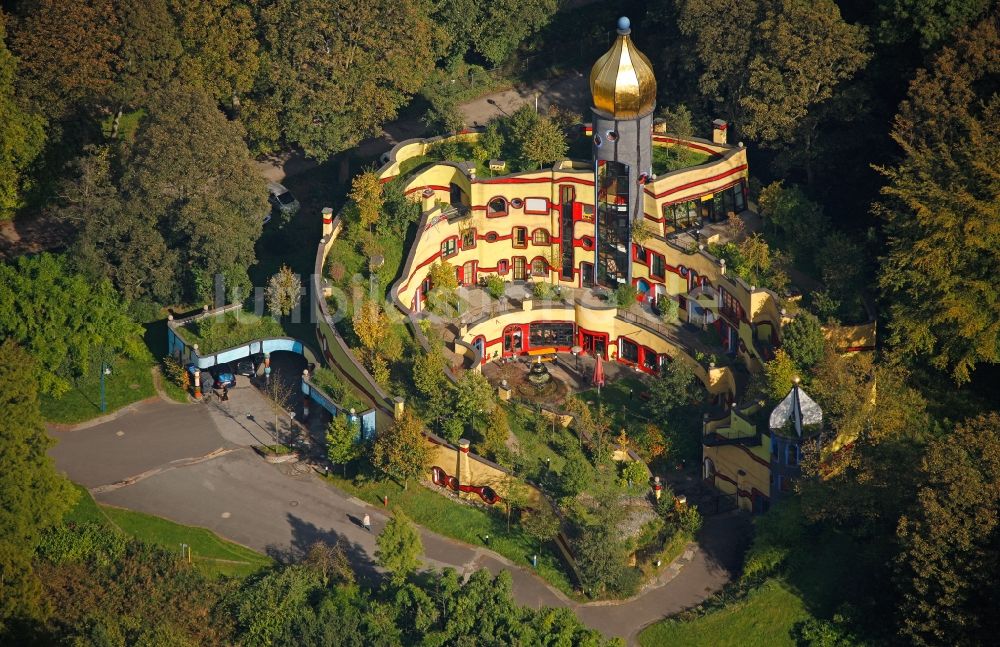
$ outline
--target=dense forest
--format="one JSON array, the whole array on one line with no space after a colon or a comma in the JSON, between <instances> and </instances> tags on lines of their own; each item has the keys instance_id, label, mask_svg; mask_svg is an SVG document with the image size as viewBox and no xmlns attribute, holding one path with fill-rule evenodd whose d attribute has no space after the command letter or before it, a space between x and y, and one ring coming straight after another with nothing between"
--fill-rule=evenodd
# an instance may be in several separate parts
<instances>
[{"instance_id":1,"label":"dense forest","mask_svg":"<svg viewBox=\"0 0 1000 647\"><path fill-rule=\"evenodd\" d=\"M309 563L275 570L243 583L199 579L175 560L137 544L102 541L61 521L73 497L48 462L37 393L58 394L105 354L139 354L142 321L165 305L206 302L217 274L232 292L247 296L262 224L244 214L267 211L267 189L252 160L293 146L318 162L338 162L404 110L420 109L431 129L460 127L459 102L492 88L491 80L586 69L607 44L615 15L630 13L637 42L656 66L660 108L668 115L687 114L698 136L719 116L749 148L753 196L765 220L771 251L827 286L807 307L818 319L849 318L850 302L878 317L878 352L847 358L810 343L791 343L772 370L786 377L798 372L827 415L827 434L851 433L854 444L833 456L815 451L794 497L759 519L743 582L779 575L795 585L818 620L802 642L817 645L883 644L972 645L995 643L1000 575L1000 427L995 386L1000 362L1000 304L993 281L1000 259L1000 10L995 0L656 0L586 4L557 12L557 0L391 2L387 0L5 0L0 22L0 223L44 223L35 249L3 249L6 256L45 249L56 255L21 256L0 266L0 418L4 423L0 454L0 630L22 638L78 644L334 644L328 626L356 626L360 644L470 644L483 636L504 644L599 644L566 614L519 610L509 599L509 580L478 575L463 585L451 573L366 589L319 547ZM250 599L271 613L250 618Z\"/></svg>"}]
</instances>

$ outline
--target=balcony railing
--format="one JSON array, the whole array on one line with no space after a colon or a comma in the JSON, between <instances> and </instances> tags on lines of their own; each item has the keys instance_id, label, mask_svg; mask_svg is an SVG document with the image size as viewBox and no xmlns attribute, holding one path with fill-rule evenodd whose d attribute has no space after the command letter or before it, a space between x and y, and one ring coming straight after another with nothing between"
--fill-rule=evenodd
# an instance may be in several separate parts
<instances>
[{"instance_id":1,"label":"balcony railing","mask_svg":"<svg viewBox=\"0 0 1000 647\"><path fill-rule=\"evenodd\" d=\"M725 428L721 428L703 433L703 444L710 447L732 445L739 445L747 447L757 446L761 446L761 434L759 431L751 434L741 431Z\"/></svg>"}]
</instances>

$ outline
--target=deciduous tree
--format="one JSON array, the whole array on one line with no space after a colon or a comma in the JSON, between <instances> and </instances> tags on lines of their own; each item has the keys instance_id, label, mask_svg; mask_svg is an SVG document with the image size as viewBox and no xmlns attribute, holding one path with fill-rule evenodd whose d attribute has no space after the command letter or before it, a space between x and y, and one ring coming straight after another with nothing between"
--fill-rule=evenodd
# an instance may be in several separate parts
<instances>
[{"instance_id":1,"label":"deciduous tree","mask_svg":"<svg viewBox=\"0 0 1000 647\"><path fill-rule=\"evenodd\" d=\"M377 548L375 556L380 566L388 570L391 574L393 583L398 586L404 582L409 574L416 570L420 564L419 558L423 551L422 541L416 528L412 522L399 508L395 508L384 529L377 539Z\"/></svg>"},{"instance_id":2,"label":"deciduous tree","mask_svg":"<svg viewBox=\"0 0 1000 647\"><path fill-rule=\"evenodd\" d=\"M335 415L328 426L326 435L327 455L330 461L336 464L341 464L346 477L347 464L361 456L363 447L359 438L360 432L357 424L351 424L345 415Z\"/></svg>"},{"instance_id":3,"label":"deciduous tree","mask_svg":"<svg viewBox=\"0 0 1000 647\"><path fill-rule=\"evenodd\" d=\"M522 145L522 153L523 159L540 168L546 164L550 164L564 157L568 147L564 133L555 123L543 117L537 120L527 134Z\"/></svg>"},{"instance_id":4,"label":"deciduous tree","mask_svg":"<svg viewBox=\"0 0 1000 647\"><path fill-rule=\"evenodd\" d=\"M75 107L92 108L103 103L112 87L120 42L120 26L111 0L81 0L77 2L64 2L60 0L33 0L20 5L18 28L12 31L12 48L21 60L19 75L36 108L48 117L58 119L66 116Z\"/></svg>"},{"instance_id":5,"label":"deciduous tree","mask_svg":"<svg viewBox=\"0 0 1000 647\"><path fill-rule=\"evenodd\" d=\"M389 476L401 482L405 490L410 479L417 478L423 475L430 457L430 447L423 433L423 422L408 409L387 429L379 433L374 444L373 455L373 464Z\"/></svg>"},{"instance_id":6,"label":"deciduous tree","mask_svg":"<svg viewBox=\"0 0 1000 647\"><path fill-rule=\"evenodd\" d=\"M813 314L802 312L782 328L782 346L799 368L809 369L823 357L825 341L819 320Z\"/></svg>"},{"instance_id":7,"label":"deciduous tree","mask_svg":"<svg viewBox=\"0 0 1000 647\"><path fill-rule=\"evenodd\" d=\"M349 197L357 206L360 225L369 231L379 220L383 207L382 185L375 171L368 170L356 175L352 181L352 185Z\"/></svg>"},{"instance_id":8,"label":"deciduous tree","mask_svg":"<svg viewBox=\"0 0 1000 647\"><path fill-rule=\"evenodd\" d=\"M285 141L299 145L311 157L321 160L352 146L364 138L378 136L384 123L395 117L397 112L422 85L433 66L432 27L422 5L388 0L277 0L262 11L262 24L265 46L270 52L266 73L276 104Z\"/></svg>"},{"instance_id":9,"label":"deciduous tree","mask_svg":"<svg viewBox=\"0 0 1000 647\"><path fill-rule=\"evenodd\" d=\"M139 357L146 352L142 339L142 328L128 317L125 304L107 281L93 282L84 276L71 271L65 258L43 254L33 257L21 256L14 265L0 264L0 336L17 342L36 359L38 370L36 378L41 393L58 397L70 388L72 380L98 368L95 364L121 355Z\"/></svg>"},{"instance_id":10,"label":"deciduous tree","mask_svg":"<svg viewBox=\"0 0 1000 647\"><path fill-rule=\"evenodd\" d=\"M199 88L210 95L218 102L237 102L239 97L250 90L257 77L260 65L259 44L253 4L236 0L169 0L171 10L177 22L183 53L178 63L179 73L186 83Z\"/></svg>"},{"instance_id":11,"label":"deciduous tree","mask_svg":"<svg viewBox=\"0 0 1000 647\"><path fill-rule=\"evenodd\" d=\"M1000 495L1000 416L994 413L956 425L954 432L931 443L922 462L923 484L918 492L916 509L899 520L898 536L903 548L898 561L898 578L903 594L903 635L915 645L968 645L989 643L1000 629L1000 621L994 611L1000 588L1000 520L997 505Z\"/></svg>"},{"instance_id":12,"label":"deciduous tree","mask_svg":"<svg viewBox=\"0 0 1000 647\"><path fill-rule=\"evenodd\" d=\"M889 248L881 264L879 284L889 303L890 343L906 355L924 357L935 367L949 371L957 383L967 382L977 364L1000 362L1000 305L993 288L996 267L1000 266L1000 137L990 125L1000 118L1000 97L994 95L983 102L977 93L977 83L986 76L1000 72L1000 34L996 20L988 20L958 36L954 47L945 47L926 70L919 71L893 124L892 137L905 155L897 166L880 169L888 181L874 210L884 223Z\"/></svg>"},{"instance_id":13,"label":"deciduous tree","mask_svg":"<svg viewBox=\"0 0 1000 647\"><path fill-rule=\"evenodd\" d=\"M116 17L120 26L120 41L116 54L114 70L115 82L109 93L109 99L118 104L114 106L117 112L114 125L115 134L124 107L144 107L150 98L166 88L176 75L178 61L183 52L174 16L170 13L166 0L113 0Z\"/></svg>"},{"instance_id":14,"label":"deciduous tree","mask_svg":"<svg viewBox=\"0 0 1000 647\"><path fill-rule=\"evenodd\" d=\"M38 389L39 378L33 357L10 338L0 344L0 417L3 421L3 432L0 436L0 454L4 467L0 472L0 498L5 502L0 508L0 636L4 633L5 620L21 618L36 618L40 616L42 589L33 571L33 556L43 531L60 523L78 495L67 480L57 473L51 460L46 453L53 441L47 436L39 408Z\"/></svg>"},{"instance_id":15,"label":"deciduous tree","mask_svg":"<svg viewBox=\"0 0 1000 647\"><path fill-rule=\"evenodd\" d=\"M784 398L792 387L794 379L802 374L791 357L784 349L780 348L774 352L776 357L765 363L766 395L770 401L777 402Z\"/></svg>"},{"instance_id":16,"label":"deciduous tree","mask_svg":"<svg viewBox=\"0 0 1000 647\"><path fill-rule=\"evenodd\" d=\"M773 0L764 3L763 19L754 28L755 47L749 62L748 92L739 100L748 117L741 128L750 137L762 143L790 143L815 105L833 99L836 84L850 78L868 63L867 40L863 27L848 24L842 18L838 7L833 0Z\"/></svg>"},{"instance_id":17,"label":"deciduous tree","mask_svg":"<svg viewBox=\"0 0 1000 647\"><path fill-rule=\"evenodd\" d=\"M301 278L286 265L282 265L279 271L270 278L266 290L266 300L270 311L275 315L287 316L299 306L303 292Z\"/></svg>"},{"instance_id":18,"label":"deciduous tree","mask_svg":"<svg viewBox=\"0 0 1000 647\"><path fill-rule=\"evenodd\" d=\"M538 541L539 551L546 542L555 538L560 529L560 521L547 502L541 501L537 506L529 511L522 511L520 523L527 534Z\"/></svg>"},{"instance_id":19,"label":"deciduous tree","mask_svg":"<svg viewBox=\"0 0 1000 647\"><path fill-rule=\"evenodd\" d=\"M254 244L261 233L264 215L269 211L265 183L254 167L244 140L244 132L239 123L227 120L209 96L198 90L173 85L159 95L137 134L134 146L128 152L123 188L143 208L145 217L156 222L169 247L178 253L176 281L187 298L206 299L212 292L214 277L218 275L247 285L246 269L255 262Z\"/></svg>"},{"instance_id":20,"label":"deciduous tree","mask_svg":"<svg viewBox=\"0 0 1000 647\"><path fill-rule=\"evenodd\" d=\"M675 410L691 402L696 397L696 377L691 367L678 357L666 365L660 376L649 382L648 387L650 397L646 406L653 419L661 423L669 423L671 416Z\"/></svg>"},{"instance_id":21,"label":"deciduous tree","mask_svg":"<svg viewBox=\"0 0 1000 647\"><path fill-rule=\"evenodd\" d=\"M40 115L32 112L16 97L15 76L17 69L17 61L6 46L6 28L7 16L0 10L0 114L4 115L0 130L0 194L0 221L9 219L21 204L24 190L30 183L30 176L25 172L41 151L45 142L44 120Z\"/></svg>"}]
</instances>

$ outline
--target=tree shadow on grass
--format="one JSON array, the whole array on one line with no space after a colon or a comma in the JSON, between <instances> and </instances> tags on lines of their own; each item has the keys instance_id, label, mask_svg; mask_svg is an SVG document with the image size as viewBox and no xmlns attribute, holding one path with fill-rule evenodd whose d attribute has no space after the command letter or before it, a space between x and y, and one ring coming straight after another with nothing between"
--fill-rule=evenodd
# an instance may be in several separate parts
<instances>
[{"instance_id":1,"label":"tree shadow on grass","mask_svg":"<svg viewBox=\"0 0 1000 647\"><path fill-rule=\"evenodd\" d=\"M324 543L332 546L339 545L343 550L360 583L376 588L382 583L383 577L368 552L357 542L350 542L331 529L323 529L288 512L287 518L292 530L292 539L290 544L286 546L269 545L266 549L267 554L280 563L288 564L302 561L315 543Z\"/></svg>"},{"instance_id":2,"label":"tree shadow on grass","mask_svg":"<svg viewBox=\"0 0 1000 647\"><path fill-rule=\"evenodd\" d=\"M743 558L752 538L752 519L749 514L738 512L730 512L706 517L697 537L697 541L708 562L711 567L725 570L734 578L738 576L742 567Z\"/></svg>"}]
</instances>

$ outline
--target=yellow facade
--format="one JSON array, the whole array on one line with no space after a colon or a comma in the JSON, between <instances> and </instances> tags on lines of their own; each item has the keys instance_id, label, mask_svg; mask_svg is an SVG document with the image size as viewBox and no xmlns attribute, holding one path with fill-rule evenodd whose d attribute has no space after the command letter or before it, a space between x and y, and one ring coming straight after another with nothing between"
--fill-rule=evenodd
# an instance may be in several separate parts
<instances>
[{"instance_id":1,"label":"yellow facade","mask_svg":"<svg viewBox=\"0 0 1000 647\"><path fill-rule=\"evenodd\" d=\"M753 417L758 413L758 404L741 409L731 409L727 415L716 419L707 418L703 423L703 453L702 478L725 494L735 495L737 504L740 509L759 512L764 510L771 495L771 448L769 435L754 424Z\"/></svg>"},{"instance_id":2,"label":"yellow facade","mask_svg":"<svg viewBox=\"0 0 1000 647\"><path fill-rule=\"evenodd\" d=\"M470 286L491 273L509 280L540 281L571 288L585 287L586 265L594 262L594 168L591 162L564 160L545 170L482 178L450 162L435 163L409 176L403 191L422 205L424 217L399 281L393 287L393 295L402 310L416 312L422 310L431 265L444 259L455 267L461 281ZM673 228L665 215L674 204L698 204L724 191L743 191L748 172L744 148L698 140L682 143L656 134L654 146L686 145L714 156L708 163L663 174L643 187L644 215L653 233L643 245L632 250L632 282L649 299L669 297L681 302L680 320L715 326L728 332L727 342L751 369L757 369L767 357L765 348L777 342L781 319L777 296L766 289L746 285L740 278L728 275L720 261L696 246L672 238ZM696 361L684 343L647 322L622 320L615 308L580 302L539 307L526 303L497 317L484 317L462 328L461 341L480 344L483 362L504 356L503 336L506 326L539 322L572 322L579 330L606 335L606 359L616 359L618 343L632 343L640 347L644 362L633 361L640 369L655 372L652 366L668 357L690 362L711 392L735 399L736 383L729 368L712 369ZM407 141L395 147L379 175L384 182L396 177L406 159L423 154L441 139ZM563 209L571 209L572 273L563 274L563 222L569 220ZM454 137L466 141L477 138L478 133L465 133Z\"/></svg>"}]
</instances>

